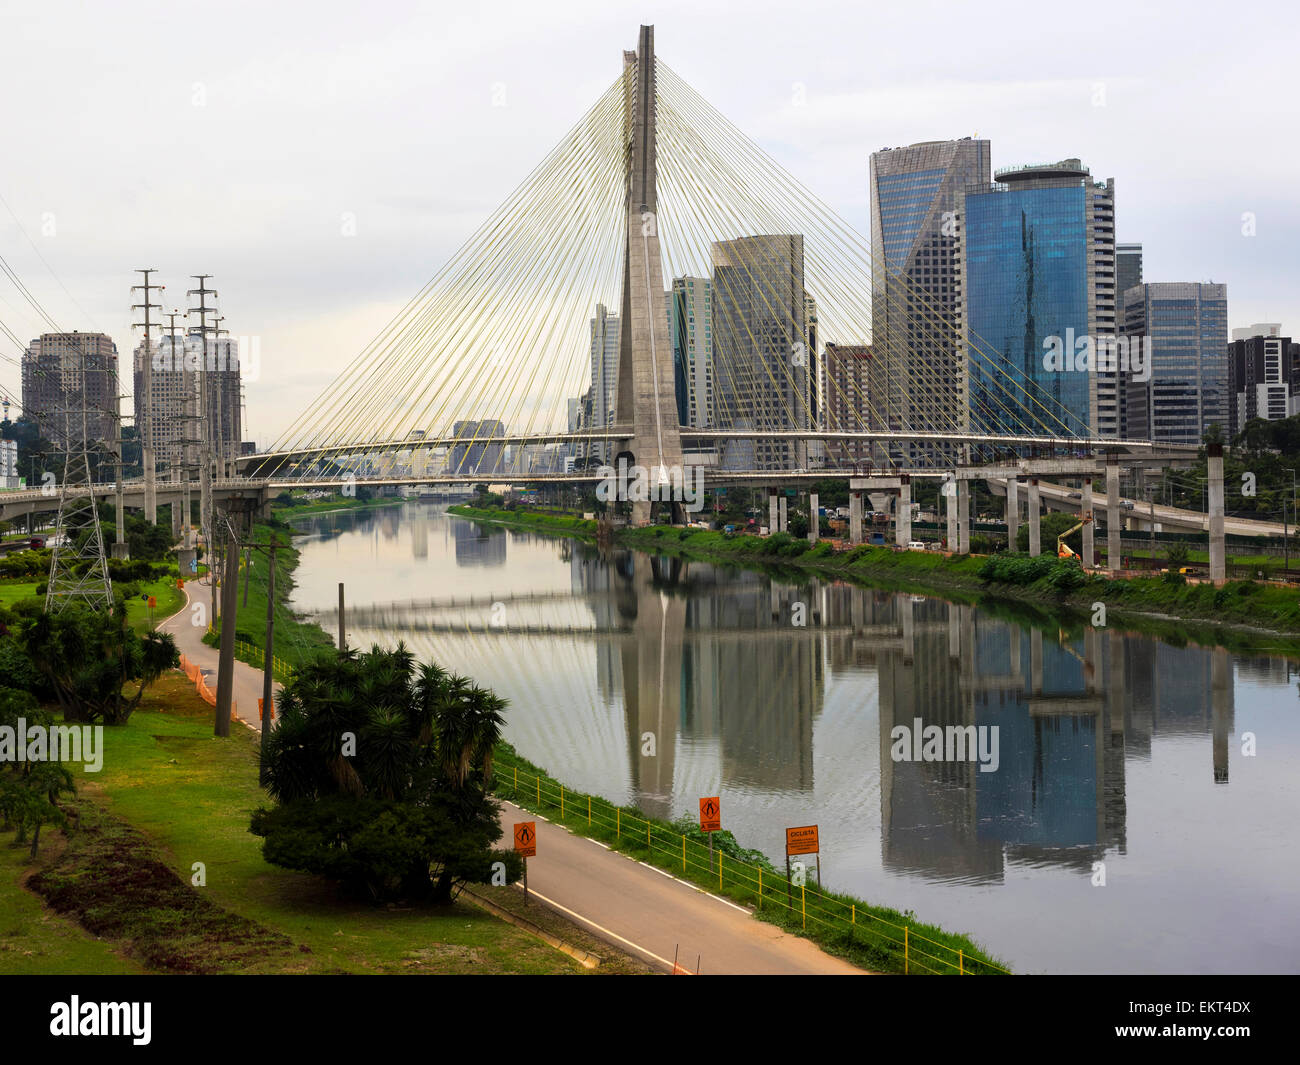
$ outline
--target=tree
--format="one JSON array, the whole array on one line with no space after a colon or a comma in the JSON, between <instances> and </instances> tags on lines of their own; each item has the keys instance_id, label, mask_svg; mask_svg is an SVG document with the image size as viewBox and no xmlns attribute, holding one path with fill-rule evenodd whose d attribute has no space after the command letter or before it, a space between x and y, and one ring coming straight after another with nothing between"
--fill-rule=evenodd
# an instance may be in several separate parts
<instances>
[{"instance_id":1,"label":"tree","mask_svg":"<svg viewBox=\"0 0 1300 1065\"><path fill-rule=\"evenodd\" d=\"M407 897L449 903L466 883L491 881L496 864L507 880L517 879L523 866L514 851L492 848L501 835L498 805L490 796L492 754L502 732L504 700L430 663L418 666L401 643L394 651L347 652L324 656L300 670L282 694L280 723L267 742L267 787L277 806L256 811L249 830L264 839L263 854L271 863L325 875L372 899Z\"/></svg>"},{"instance_id":2,"label":"tree","mask_svg":"<svg viewBox=\"0 0 1300 1065\"><path fill-rule=\"evenodd\" d=\"M57 802L61 793L74 791L73 777L67 767L57 760L0 760L0 829L16 829L16 843L25 842L29 830L31 834L30 856L37 856L41 829L47 823L66 824L66 815ZM29 693L0 686L0 726L19 732L19 719L25 719L28 733L34 726L49 730L54 716L39 707Z\"/></svg>"},{"instance_id":3,"label":"tree","mask_svg":"<svg viewBox=\"0 0 1300 1065\"><path fill-rule=\"evenodd\" d=\"M127 624L125 606L119 602L111 614L98 613L79 606L69 606L56 616L44 612L27 622L19 639L26 656L48 678L67 721L116 725L125 724L148 688L164 671L178 665L179 655L172 635L151 631L141 636ZM133 683L137 688L132 694L123 690Z\"/></svg>"}]
</instances>

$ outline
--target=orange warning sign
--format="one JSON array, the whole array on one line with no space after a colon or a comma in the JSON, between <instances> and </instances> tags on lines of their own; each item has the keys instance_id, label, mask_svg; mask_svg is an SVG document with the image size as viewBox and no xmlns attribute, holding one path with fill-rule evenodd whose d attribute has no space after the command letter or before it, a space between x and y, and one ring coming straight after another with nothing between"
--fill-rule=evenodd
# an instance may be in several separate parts
<instances>
[{"instance_id":1,"label":"orange warning sign","mask_svg":"<svg viewBox=\"0 0 1300 1065\"><path fill-rule=\"evenodd\" d=\"M152 609L156 607L156 596L149 596L148 601L148 607Z\"/></svg>"},{"instance_id":2,"label":"orange warning sign","mask_svg":"<svg viewBox=\"0 0 1300 1065\"><path fill-rule=\"evenodd\" d=\"M720 830L720 796L700 798L699 803L699 820L702 831L709 832Z\"/></svg>"},{"instance_id":3,"label":"orange warning sign","mask_svg":"<svg viewBox=\"0 0 1300 1065\"><path fill-rule=\"evenodd\" d=\"M520 822L514 825L514 849L523 857L531 857L536 855L536 831L535 822Z\"/></svg>"},{"instance_id":4,"label":"orange warning sign","mask_svg":"<svg viewBox=\"0 0 1300 1065\"><path fill-rule=\"evenodd\" d=\"M819 853L818 825L786 828L786 852L788 856Z\"/></svg>"}]
</instances>

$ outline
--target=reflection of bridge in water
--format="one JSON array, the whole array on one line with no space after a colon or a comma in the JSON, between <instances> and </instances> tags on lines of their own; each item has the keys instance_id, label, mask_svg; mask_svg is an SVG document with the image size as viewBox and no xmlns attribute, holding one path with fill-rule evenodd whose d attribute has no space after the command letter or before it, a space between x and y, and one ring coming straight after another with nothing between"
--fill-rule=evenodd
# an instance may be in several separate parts
<instances>
[{"instance_id":1,"label":"reflection of bridge in water","mask_svg":"<svg viewBox=\"0 0 1300 1065\"><path fill-rule=\"evenodd\" d=\"M506 676L505 691L539 737L626 765L632 800L651 814L672 817L677 790L719 783L682 764L683 750L717 749L721 785L811 797L814 791L814 735L832 682L862 683L864 711L876 684L882 846L886 867L942 878L1001 879L1006 862L1059 865L1086 870L1110 849L1126 850L1125 763L1149 757L1156 735L1211 734L1212 777L1226 784L1233 707L1232 662L1224 649L1177 648L1111 631L1089 629L1072 636L1019 625L968 606L823 582L788 584L759 575L621 551L605 559L580 545L573 547L571 589L402 601L353 609L350 624L365 633L407 639L418 653L446 662L474 654L484 671ZM919 719L926 725L999 728L999 769L981 774L977 762L893 762L890 731ZM544 718L536 708L556 704L555 676L590 676L565 690L559 710ZM492 609L504 610L505 624L493 626Z\"/></svg>"}]
</instances>

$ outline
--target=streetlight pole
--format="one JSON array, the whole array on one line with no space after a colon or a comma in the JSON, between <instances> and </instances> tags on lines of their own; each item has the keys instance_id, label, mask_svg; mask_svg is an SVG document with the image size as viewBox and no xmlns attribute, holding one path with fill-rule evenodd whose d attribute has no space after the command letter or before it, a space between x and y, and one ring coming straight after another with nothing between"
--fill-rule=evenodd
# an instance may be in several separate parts
<instances>
[{"instance_id":1,"label":"streetlight pole","mask_svg":"<svg viewBox=\"0 0 1300 1065\"><path fill-rule=\"evenodd\" d=\"M1284 533L1284 562L1283 579L1286 580L1289 569L1289 544L1287 514L1285 503L1285 494L1282 498L1282 509ZM1295 515L1295 501L1296 473L1295 469L1283 467L1283 472L1292 472L1293 484L1293 501L1292 514Z\"/></svg>"}]
</instances>

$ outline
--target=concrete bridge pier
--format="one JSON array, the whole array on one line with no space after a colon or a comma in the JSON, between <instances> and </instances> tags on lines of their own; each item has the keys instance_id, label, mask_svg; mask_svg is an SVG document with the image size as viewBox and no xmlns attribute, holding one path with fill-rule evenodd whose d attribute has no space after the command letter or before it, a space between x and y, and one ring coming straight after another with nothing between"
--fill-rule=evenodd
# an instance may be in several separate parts
<instances>
[{"instance_id":1,"label":"concrete bridge pier","mask_svg":"<svg viewBox=\"0 0 1300 1065\"><path fill-rule=\"evenodd\" d=\"M1082 535L1082 553L1083 565L1087 568L1093 567L1095 558L1094 523L1086 521L1081 531ZM1092 480L1091 476L1084 476L1081 491L1081 519L1091 516L1093 511Z\"/></svg>"},{"instance_id":2,"label":"concrete bridge pier","mask_svg":"<svg viewBox=\"0 0 1300 1065\"><path fill-rule=\"evenodd\" d=\"M1031 631L1030 664L1030 691L1032 695L1041 695L1043 688L1043 631L1034 627Z\"/></svg>"},{"instance_id":3,"label":"concrete bridge pier","mask_svg":"<svg viewBox=\"0 0 1300 1065\"><path fill-rule=\"evenodd\" d=\"M911 515L911 497L910 476L902 475L900 479L900 486L896 506L895 520L896 542L900 547L905 547L912 540Z\"/></svg>"},{"instance_id":4,"label":"concrete bridge pier","mask_svg":"<svg viewBox=\"0 0 1300 1065\"><path fill-rule=\"evenodd\" d=\"M111 558L125 560L129 559L129 545L124 541L116 541L110 545Z\"/></svg>"},{"instance_id":5,"label":"concrete bridge pier","mask_svg":"<svg viewBox=\"0 0 1300 1065\"><path fill-rule=\"evenodd\" d=\"M1107 568L1110 573L1117 573L1121 567L1122 555L1121 540L1122 522L1120 508L1119 483L1120 468L1118 462L1118 455L1111 453L1106 458L1107 514Z\"/></svg>"},{"instance_id":6,"label":"concrete bridge pier","mask_svg":"<svg viewBox=\"0 0 1300 1065\"><path fill-rule=\"evenodd\" d=\"M817 493L809 492L809 516L808 539L810 543L815 544L818 540L820 520L819 509L819 497Z\"/></svg>"},{"instance_id":7,"label":"concrete bridge pier","mask_svg":"<svg viewBox=\"0 0 1300 1065\"><path fill-rule=\"evenodd\" d=\"M851 491L849 499L849 523L850 543L854 545L862 544L863 535L863 500L861 491Z\"/></svg>"},{"instance_id":8,"label":"concrete bridge pier","mask_svg":"<svg viewBox=\"0 0 1300 1065\"><path fill-rule=\"evenodd\" d=\"M910 663L914 661L915 655L915 630L913 609L914 605L910 596L900 596L897 600L901 616L901 623L904 663Z\"/></svg>"},{"instance_id":9,"label":"concrete bridge pier","mask_svg":"<svg viewBox=\"0 0 1300 1065\"><path fill-rule=\"evenodd\" d=\"M946 546L948 550L953 552L957 551L958 531L957 498L955 481L951 486L945 484L943 489L945 501L946 517Z\"/></svg>"},{"instance_id":10,"label":"concrete bridge pier","mask_svg":"<svg viewBox=\"0 0 1300 1065\"><path fill-rule=\"evenodd\" d=\"M1040 499L1039 479L1032 476L1029 480L1027 504L1027 513L1029 533L1029 556L1037 556L1041 554Z\"/></svg>"},{"instance_id":11,"label":"concrete bridge pier","mask_svg":"<svg viewBox=\"0 0 1300 1065\"><path fill-rule=\"evenodd\" d=\"M1210 577L1215 586L1222 586L1226 577L1225 536L1224 529L1224 464L1222 444L1209 444L1207 451L1209 526L1209 561Z\"/></svg>"},{"instance_id":12,"label":"concrete bridge pier","mask_svg":"<svg viewBox=\"0 0 1300 1065\"><path fill-rule=\"evenodd\" d=\"M960 554L968 554L970 550L971 510L971 482L965 479L957 481L957 492L958 542L957 549Z\"/></svg>"},{"instance_id":13,"label":"concrete bridge pier","mask_svg":"<svg viewBox=\"0 0 1300 1065\"><path fill-rule=\"evenodd\" d=\"M773 488L768 488L768 503L769 517L768 528L769 534L773 534L779 531L779 519L777 489Z\"/></svg>"},{"instance_id":14,"label":"concrete bridge pier","mask_svg":"<svg viewBox=\"0 0 1300 1065\"><path fill-rule=\"evenodd\" d=\"M779 503L779 523L780 527L779 531L784 532L788 532L788 498L785 494L781 494L778 499Z\"/></svg>"},{"instance_id":15,"label":"concrete bridge pier","mask_svg":"<svg viewBox=\"0 0 1300 1065\"><path fill-rule=\"evenodd\" d=\"M1212 727L1213 777L1215 783L1229 783L1229 733L1231 729L1232 687L1232 670L1227 650L1220 647L1211 652L1211 705Z\"/></svg>"},{"instance_id":16,"label":"concrete bridge pier","mask_svg":"<svg viewBox=\"0 0 1300 1065\"><path fill-rule=\"evenodd\" d=\"M1007 492L1006 497L1005 516L1008 539L1008 551L1014 551L1018 533L1019 519L1019 480L1013 477L1008 477L1006 481Z\"/></svg>"},{"instance_id":17,"label":"concrete bridge pier","mask_svg":"<svg viewBox=\"0 0 1300 1065\"><path fill-rule=\"evenodd\" d=\"M173 499L170 506L171 512L172 535L178 542L182 533L181 510L181 505L179 499Z\"/></svg>"}]
</instances>

